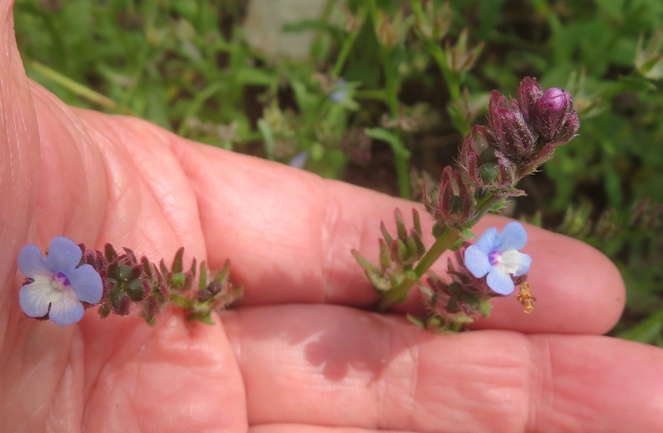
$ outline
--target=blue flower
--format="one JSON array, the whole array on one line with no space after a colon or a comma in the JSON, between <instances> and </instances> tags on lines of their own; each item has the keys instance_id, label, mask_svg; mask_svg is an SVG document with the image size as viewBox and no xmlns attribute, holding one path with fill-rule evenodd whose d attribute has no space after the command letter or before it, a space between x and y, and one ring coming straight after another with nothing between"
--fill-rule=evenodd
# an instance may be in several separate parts
<instances>
[{"instance_id":1,"label":"blue flower","mask_svg":"<svg viewBox=\"0 0 663 433\"><path fill-rule=\"evenodd\" d=\"M346 81L341 78L336 82L334 86L334 90L329 97L332 102L339 103L343 102L347 98L349 93L349 89Z\"/></svg>"},{"instance_id":2,"label":"blue flower","mask_svg":"<svg viewBox=\"0 0 663 433\"><path fill-rule=\"evenodd\" d=\"M496 228L490 228L482 235L474 245L469 246L465 252L464 260L466 268L477 278L487 275L486 284L495 292L502 295L508 295L514 291L514 283L511 276L522 276L528 272L531 262L531 256L516 251L524 247L527 242L527 233L521 224L517 222L510 222L499 235Z\"/></svg>"},{"instance_id":3,"label":"blue flower","mask_svg":"<svg viewBox=\"0 0 663 433\"><path fill-rule=\"evenodd\" d=\"M90 264L85 264L77 268L82 256L82 252L78 245L68 238L62 237L54 237L50 244L48 256L44 257L37 245L27 245L20 252L18 258L18 267L25 276L34 281L21 287L19 295L19 302L22 309L27 316L36 318L48 315L53 322L61 326L70 325L81 320L84 313L84 307L82 301L95 304L100 302L103 290L101 277Z\"/></svg>"},{"instance_id":4,"label":"blue flower","mask_svg":"<svg viewBox=\"0 0 663 433\"><path fill-rule=\"evenodd\" d=\"M307 161L309 156L308 152L304 151L302 151L291 158L289 165L296 168L302 169Z\"/></svg>"}]
</instances>

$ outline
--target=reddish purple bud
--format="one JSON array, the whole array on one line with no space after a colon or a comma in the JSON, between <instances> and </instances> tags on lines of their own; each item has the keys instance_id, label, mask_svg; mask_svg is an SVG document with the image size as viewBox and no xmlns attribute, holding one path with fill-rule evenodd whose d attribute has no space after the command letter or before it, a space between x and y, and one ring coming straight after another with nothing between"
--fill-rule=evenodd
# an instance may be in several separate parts
<instances>
[{"instance_id":1,"label":"reddish purple bud","mask_svg":"<svg viewBox=\"0 0 663 433\"><path fill-rule=\"evenodd\" d=\"M559 111L563 110L567 107L570 97L570 95L564 90L557 88L550 88L545 91L541 98L537 101L537 105L544 105L550 110L555 111Z\"/></svg>"},{"instance_id":2,"label":"reddish purple bud","mask_svg":"<svg viewBox=\"0 0 663 433\"><path fill-rule=\"evenodd\" d=\"M124 316L130 314L131 301L130 297L126 295L121 298L119 305L117 309L117 314L121 316Z\"/></svg>"},{"instance_id":3,"label":"reddish purple bud","mask_svg":"<svg viewBox=\"0 0 663 433\"><path fill-rule=\"evenodd\" d=\"M482 157L486 151L492 152L491 144L495 141L489 130L483 126L475 125L470 133L463 142L460 151L460 166L468 178L469 182L480 187L482 182L479 179L479 165L483 163Z\"/></svg>"},{"instance_id":4,"label":"reddish purple bud","mask_svg":"<svg viewBox=\"0 0 663 433\"><path fill-rule=\"evenodd\" d=\"M544 92L543 96L536 102L531 112L531 118L530 120L545 142L560 145L564 144L576 135L579 129L579 123L577 114L573 109L573 102L570 94L566 90L555 88L550 88Z\"/></svg>"},{"instance_id":5,"label":"reddish purple bud","mask_svg":"<svg viewBox=\"0 0 663 433\"><path fill-rule=\"evenodd\" d=\"M524 118L528 123L530 120L530 114L534 107L537 101L541 98L544 93L543 89L540 86L535 78L527 77L521 81L517 91L518 97L518 104Z\"/></svg>"},{"instance_id":6,"label":"reddish purple bud","mask_svg":"<svg viewBox=\"0 0 663 433\"><path fill-rule=\"evenodd\" d=\"M430 213L441 226L446 226L463 227L474 215L475 210L473 194L466 185L460 172L448 165L443 171L440 185L435 197L430 197L426 193L426 206Z\"/></svg>"},{"instance_id":7,"label":"reddish purple bud","mask_svg":"<svg viewBox=\"0 0 663 433\"><path fill-rule=\"evenodd\" d=\"M142 315L147 319L153 321L156 315L160 310L160 303L155 295L149 295L143 302L143 308Z\"/></svg>"},{"instance_id":8,"label":"reddish purple bud","mask_svg":"<svg viewBox=\"0 0 663 433\"><path fill-rule=\"evenodd\" d=\"M497 91L492 91L489 106L488 122L497 141L497 147L503 152L511 158L518 160L527 159L532 153L536 144L537 136L531 129L525 120L517 104L514 100L508 100Z\"/></svg>"}]
</instances>

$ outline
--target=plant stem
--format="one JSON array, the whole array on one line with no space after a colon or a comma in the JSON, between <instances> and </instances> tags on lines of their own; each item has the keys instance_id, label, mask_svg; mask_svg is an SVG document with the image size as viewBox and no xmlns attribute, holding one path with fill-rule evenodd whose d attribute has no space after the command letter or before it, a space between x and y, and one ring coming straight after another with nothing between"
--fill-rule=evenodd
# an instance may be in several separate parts
<instances>
[{"instance_id":1,"label":"plant stem","mask_svg":"<svg viewBox=\"0 0 663 433\"><path fill-rule=\"evenodd\" d=\"M44 76L67 89L77 95L91 102L95 103L112 111L133 115L131 111L125 108L120 107L115 101L81 84L34 60L28 59L24 61L28 67L38 72Z\"/></svg>"},{"instance_id":2,"label":"plant stem","mask_svg":"<svg viewBox=\"0 0 663 433\"><path fill-rule=\"evenodd\" d=\"M364 22L368 11L366 8L360 8L358 18L361 24L358 28L353 31L344 42L342 46L341 50L337 58L332 71L332 76L337 79L342 70L358 36L361 31Z\"/></svg>"},{"instance_id":3,"label":"plant stem","mask_svg":"<svg viewBox=\"0 0 663 433\"><path fill-rule=\"evenodd\" d=\"M447 229L441 236L437 238L435 242L418 263L415 269L415 273L419 279L439 258L442 254L460 239L462 235L461 232L455 229Z\"/></svg>"},{"instance_id":4,"label":"plant stem","mask_svg":"<svg viewBox=\"0 0 663 433\"><path fill-rule=\"evenodd\" d=\"M420 38L424 43L427 50L438 66L443 75L451 100L448 108L462 100L461 85L461 76L452 70L447 63L447 54L437 41L422 33L418 32ZM414 13L420 21L425 21L424 12L422 8L420 0L411 0L410 4ZM471 128L470 122L465 119L462 125L455 125L463 137L468 134Z\"/></svg>"},{"instance_id":5,"label":"plant stem","mask_svg":"<svg viewBox=\"0 0 663 433\"><path fill-rule=\"evenodd\" d=\"M369 0L368 2L370 9L371 17L380 49L380 53L383 66L387 104L389 108L390 114L393 119L398 119L400 115L399 109L398 90L398 79L393 66L393 60L391 54L392 48L381 43L379 35L377 34L378 16L378 9L375 0ZM396 166L399 188L401 197L407 199L411 199L410 186L410 182L408 168L408 156L404 153L395 151L394 155ZM396 127L395 132L399 140L401 133L400 129Z\"/></svg>"},{"instance_id":6,"label":"plant stem","mask_svg":"<svg viewBox=\"0 0 663 433\"><path fill-rule=\"evenodd\" d=\"M384 295L377 305L376 310L381 312L385 311L393 304L400 301L406 297L410 290L424 274L439 258L442 254L461 238L461 232L454 229L447 229L442 235L437 238L435 242L418 263L414 270L414 274L416 278L409 276L395 288Z\"/></svg>"}]
</instances>

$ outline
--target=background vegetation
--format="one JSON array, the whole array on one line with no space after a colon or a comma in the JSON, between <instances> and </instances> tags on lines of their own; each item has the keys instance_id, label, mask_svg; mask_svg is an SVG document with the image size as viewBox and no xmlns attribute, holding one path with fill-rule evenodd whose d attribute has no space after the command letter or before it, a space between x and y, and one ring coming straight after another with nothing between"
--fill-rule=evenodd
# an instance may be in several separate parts
<instances>
[{"instance_id":1,"label":"background vegetation","mask_svg":"<svg viewBox=\"0 0 663 433\"><path fill-rule=\"evenodd\" d=\"M16 0L15 19L18 42L29 76L72 105L139 116L193 140L300 166L324 176L340 178L389 193L416 198L422 178L438 178L444 166L454 161L457 147L472 123L483 122L488 92L493 89L512 95L522 76L536 76L544 87L563 87L572 92L581 120L581 133L570 145L560 148L541 173L524 181L528 197L512 202L511 215L584 240L605 252L619 266L628 288L627 310L613 334L663 347L663 117L663 35L663 3L659 0L478 0L433 1L381 0L328 0L320 19L295 21L282 28L286 34L313 34L309 57L300 61L268 54L248 45L244 26L248 2L240 0Z\"/></svg>"}]
</instances>

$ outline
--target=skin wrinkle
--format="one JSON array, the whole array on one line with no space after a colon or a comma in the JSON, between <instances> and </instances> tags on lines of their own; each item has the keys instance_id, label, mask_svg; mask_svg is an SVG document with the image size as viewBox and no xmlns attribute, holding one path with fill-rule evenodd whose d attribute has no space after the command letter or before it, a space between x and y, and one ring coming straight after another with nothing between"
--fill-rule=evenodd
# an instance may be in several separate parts
<instances>
[{"instance_id":1,"label":"skin wrinkle","mask_svg":"<svg viewBox=\"0 0 663 433\"><path fill-rule=\"evenodd\" d=\"M101 134L95 134L99 148L104 147L111 150L101 152L102 158L102 164L106 181L106 192L108 200L112 205L114 209L114 213L121 216L120 224L125 225L128 218L134 219L139 211L138 207L133 207L131 201L133 195L138 195L138 202L142 201L142 188L131 188L130 181L122 180L127 178L123 176L121 166L123 162L117 155L119 150L114 142L111 138L115 132L113 128L106 128L108 137ZM105 210L104 216L95 245L99 246L110 240L106 234L111 231L108 227L118 222L117 220L111 217L111 212ZM100 129L89 126L94 131Z\"/></svg>"},{"instance_id":2,"label":"skin wrinkle","mask_svg":"<svg viewBox=\"0 0 663 433\"><path fill-rule=\"evenodd\" d=\"M322 182L321 189L324 191L323 198L325 205L324 218L324 222L321 226L320 247L321 251L320 272L322 279L324 282L321 286L320 303L328 303L333 300L333 295L334 289L330 283L334 268L334 252L337 239L336 235L342 222L343 216L338 202L335 196L330 193L326 183Z\"/></svg>"},{"instance_id":3,"label":"skin wrinkle","mask_svg":"<svg viewBox=\"0 0 663 433\"><path fill-rule=\"evenodd\" d=\"M411 397L408 403L408 414L406 418L408 424L415 425L415 421L416 417L415 413L415 409L419 387L419 376L421 373L421 364L419 346L415 344L411 346L408 352L410 356L412 367L410 391L409 392Z\"/></svg>"},{"instance_id":4,"label":"skin wrinkle","mask_svg":"<svg viewBox=\"0 0 663 433\"><path fill-rule=\"evenodd\" d=\"M147 186L149 195L153 199L157 206L162 212L170 229L171 233L178 241L178 243L184 244L179 233L174 227L172 216L173 212L168 212L170 209L165 206L162 200L160 200L161 194L155 190L153 182L137 167L136 154L130 154L131 161L139 178L143 180L144 184ZM168 153L170 151L170 143L162 138L160 135L154 134L152 130L146 131L160 144L166 145ZM150 237L146 235L145 239L150 239ZM154 247L155 252L160 249ZM153 247L157 246L152 243Z\"/></svg>"},{"instance_id":5,"label":"skin wrinkle","mask_svg":"<svg viewBox=\"0 0 663 433\"><path fill-rule=\"evenodd\" d=\"M80 413L76 415L77 408L84 407L76 401L75 396L79 390L77 388L77 382L80 388L84 380L82 377L83 353L83 345L79 331L77 331L72 340L72 345L60 379L55 388L57 392L54 392L51 407L45 421L47 426L51 423L52 427L50 430L57 432L62 431L74 432L75 426L80 426L82 417ZM70 424L62 425L67 422L68 420ZM57 394L58 398L54 398Z\"/></svg>"},{"instance_id":6,"label":"skin wrinkle","mask_svg":"<svg viewBox=\"0 0 663 433\"><path fill-rule=\"evenodd\" d=\"M41 154L40 172L43 176L40 183L42 187L38 199L39 211L50 208L52 212L48 214L38 214L39 228L39 239L48 239L54 234L66 233L89 243L91 233L98 233L105 202L104 187L103 182L91 183L86 180L95 177L88 175L102 168L100 153L93 144L89 134L85 134L81 119L72 110L35 83L31 83L30 91L36 110L40 115L37 122L40 132ZM68 193L55 199L52 192L57 188L54 184L63 180L68 187ZM56 130L61 136L57 139L47 131ZM56 219L53 212L61 210L61 217ZM86 224L74 223L83 219Z\"/></svg>"},{"instance_id":7,"label":"skin wrinkle","mask_svg":"<svg viewBox=\"0 0 663 433\"><path fill-rule=\"evenodd\" d=\"M533 433L541 430L538 424L541 417L537 415L541 408L546 407L550 408L554 407L554 394L545 392L546 388L545 383L551 383L554 377L552 355L549 343L545 341L538 351L535 348L531 338L529 340L528 351L530 355L530 365L528 377L529 386L528 387L531 398L527 399L528 407L526 412L527 416L523 431ZM548 401L543 402L544 399Z\"/></svg>"},{"instance_id":8,"label":"skin wrinkle","mask_svg":"<svg viewBox=\"0 0 663 433\"><path fill-rule=\"evenodd\" d=\"M199 208L198 199L194 193L189 176L185 175L184 167L177 153L176 137L169 133L139 119L118 116L110 119L123 121L128 127L126 133L119 135L113 135L111 140L105 140L105 145L117 152L132 150L121 144L126 141L132 141L133 137L148 135L148 141L158 143L148 149L158 149L167 155L169 164L175 164L174 172L182 174L184 183L170 184L162 190L155 189L156 181L148 171L143 175L138 165L144 163L149 156L138 152L128 152L129 160L134 168L132 172L136 173L146 187L147 197L141 198L141 203L152 202L161 210L170 231L170 236L161 235L163 239L167 238L170 244L173 237L186 247L202 238L200 243L204 243L200 221L195 227L191 227L190 220L199 221ZM110 125L106 126L109 119L94 113L81 110L89 127L96 131L107 130L113 131ZM106 178L119 179L122 175L122 170L127 168L120 165L124 160L111 161L108 157L104 157L105 161ZM186 251L200 260L206 260L205 249L193 251L189 249ZM163 251L162 246L153 242L150 236L143 237L150 240L148 247L153 251ZM120 204L121 194L111 194L110 197ZM139 225L134 227L146 235L145 227ZM163 227L158 221L148 221L144 224L151 224ZM140 218L142 208L138 207L135 218ZM180 202L179 197L187 197L186 203ZM181 190L181 184L186 184L187 190ZM137 188L134 193L140 194L142 188ZM130 185L126 185L125 191L129 192ZM189 217L190 213L195 214L193 218ZM167 262L171 258L166 254ZM104 221L105 228L108 221ZM100 137L104 134L98 133ZM112 152L101 152L105 154Z\"/></svg>"}]
</instances>

